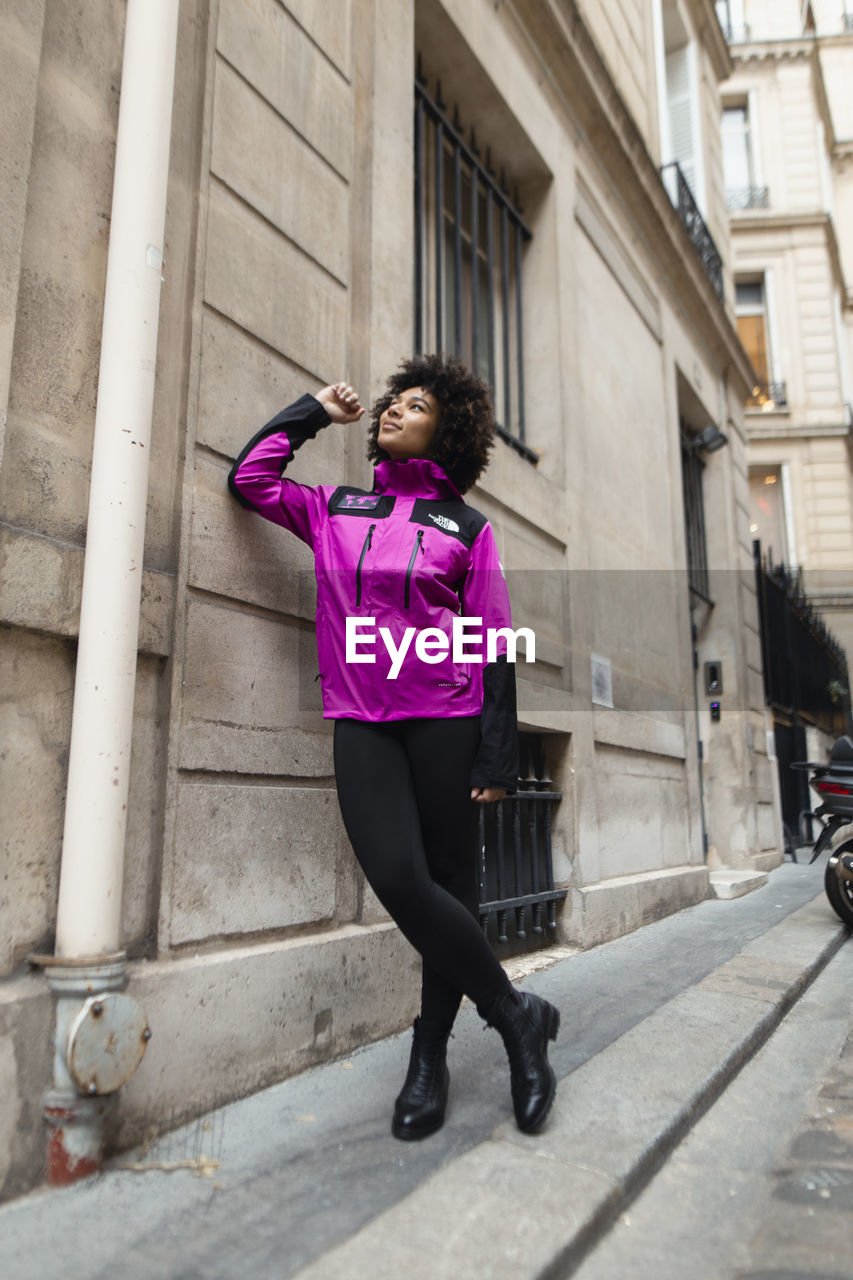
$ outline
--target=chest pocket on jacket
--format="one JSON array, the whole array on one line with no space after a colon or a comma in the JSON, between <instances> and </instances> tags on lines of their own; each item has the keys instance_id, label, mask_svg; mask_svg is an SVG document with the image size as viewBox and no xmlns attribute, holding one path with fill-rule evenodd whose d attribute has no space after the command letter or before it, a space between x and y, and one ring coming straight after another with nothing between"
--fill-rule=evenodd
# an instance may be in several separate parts
<instances>
[{"instance_id":1,"label":"chest pocket on jacket","mask_svg":"<svg viewBox=\"0 0 853 1280\"><path fill-rule=\"evenodd\" d=\"M406 571L404 586L404 607L408 609L410 601L411 581L413 571L414 571L419 552L424 555L423 541L424 535L423 529L418 529L416 537Z\"/></svg>"},{"instance_id":2,"label":"chest pocket on jacket","mask_svg":"<svg viewBox=\"0 0 853 1280\"><path fill-rule=\"evenodd\" d=\"M470 552L460 541L444 535L433 529L409 525L413 534L410 545L411 549L407 560L403 598L405 608L449 609L453 613L460 613L459 594L470 566Z\"/></svg>"}]
</instances>

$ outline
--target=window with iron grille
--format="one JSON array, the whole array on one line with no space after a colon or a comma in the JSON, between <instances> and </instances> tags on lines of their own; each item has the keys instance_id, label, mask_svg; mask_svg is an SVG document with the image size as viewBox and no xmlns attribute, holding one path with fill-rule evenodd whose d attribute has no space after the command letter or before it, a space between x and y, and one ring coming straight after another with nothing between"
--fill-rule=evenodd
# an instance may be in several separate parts
<instances>
[{"instance_id":1,"label":"window with iron grille","mask_svg":"<svg viewBox=\"0 0 853 1280\"><path fill-rule=\"evenodd\" d=\"M682 422L681 451L688 576L688 584L691 592L711 604L706 543L703 484L705 464L695 444L695 438L691 438Z\"/></svg>"},{"instance_id":2,"label":"window with iron grille","mask_svg":"<svg viewBox=\"0 0 853 1280\"><path fill-rule=\"evenodd\" d=\"M524 243L532 237L521 216L517 196L511 197L502 174L496 173L489 150L481 155L473 127L466 138L457 110L450 118L438 84L433 97L419 72L415 87L415 344L417 352L443 352L457 355L491 385L499 434L527 457L537 459L525 440L523 344L523 297L522 278Z\"/></svg>"},{"instance_id":3,"label":"window with iron grille","mask_svg":"<svg viewBox=\"0 0 853 1280\"><path fill-rule=\"evenodd\" d=\"M520 763L517 794L493 804L482 806L480 813L480 919L485 932L497 944L516 950L538 945L548 946L554 939L557 904L567 896L567 889L555 889L551 838L553 809L561 797L549 774L543 737L524 732L519 735Z\"/></svg>"}]
</instances>

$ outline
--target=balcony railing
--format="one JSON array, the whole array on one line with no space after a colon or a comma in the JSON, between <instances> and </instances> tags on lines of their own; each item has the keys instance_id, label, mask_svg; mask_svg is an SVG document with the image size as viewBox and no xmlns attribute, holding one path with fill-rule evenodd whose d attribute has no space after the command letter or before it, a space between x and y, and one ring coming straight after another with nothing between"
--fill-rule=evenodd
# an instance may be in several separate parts
<instances>
[{"instance_id":1,"label":"balcony railing","mask_svg":"<svg viewBox=\"0 0 853 1280\"><path fill-rule=\"evenodd\" d=\"M738 44L750 42L751 37L751 28L747 23L735 24L721 20L720 23L727 44Z\"/></svg>"},{"instance_id":2,"label":"balcony railing","mask_svg":"<svg viewBox=\"0 0 853 1280\"><path fill-rule=\"evenodd\" d=\"M662 180L692 243L699 254L706 272L718 296L722 301L723 295L722 260L699 210L689 185L677 161L663 166L661 172Z\"/></svg>"},{"instance_id":3,"label":"balcony railing","mask_svg":"<svg viewBox=\"0 0 853 1280\"><path fill-rule=\"evenodd\" d=\"M787 398L786 383L782 381L775 382L764 382L755 384L752 394L746 402L746 408L759 409L766 412L787 408Z\"/></svg>"},{"instance_id":4,"label":"balcony railing","mask_svg":"<svg viewBox=\"0 0 853 1280\"><path fill-rule=\"evenodd\" d=\"M731 188L726 190L726 197L727 209L731 212L755 208L765 209L769 208L769 191L768 186L752 185L744 188Z\"/></svg>"}]
</instances>

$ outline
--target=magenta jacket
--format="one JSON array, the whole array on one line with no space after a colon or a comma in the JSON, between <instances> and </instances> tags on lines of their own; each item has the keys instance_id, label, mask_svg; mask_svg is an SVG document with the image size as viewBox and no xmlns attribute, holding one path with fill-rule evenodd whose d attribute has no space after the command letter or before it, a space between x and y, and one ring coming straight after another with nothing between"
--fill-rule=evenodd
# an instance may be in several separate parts
<instances>
[{"instance_id":1,"label":"magenta jacket","mask_svg":"<svg viewBox=\"0 0 853 1280\"><path fill-rule=\"evenodd\" d=\"M484 516L466 504L442 468L431 460L385 461L376 466L373 489L369 492L350 486L305 486L282 476L297 449L331 421L321 403L307 394L267 423L243 449L229 473L229 489L240 503L296 534L314 550L317 584L317 645L325 717L376 721L481 715L481 741L470 784L516 790L517 740L514 665L506 661L507 641L498 637L495 660L487 663L486 630L511 627L509 597L492 530ZM483 619L469 634L483 632L483 646L468 643L467 650L483 660L454 662L451 643L454 616ZM431 664L416 654L415 635L429 627L449 637L444 656L440 639L421 651L441 659ZM362 641L352 653L376 658L374 662L346 662L346 619L358 619ZM403 658L392 661L391 647L399 652L407 627L416 629ZM391 646L381 636L384 627Z\"/></svg>"}]
</instances>

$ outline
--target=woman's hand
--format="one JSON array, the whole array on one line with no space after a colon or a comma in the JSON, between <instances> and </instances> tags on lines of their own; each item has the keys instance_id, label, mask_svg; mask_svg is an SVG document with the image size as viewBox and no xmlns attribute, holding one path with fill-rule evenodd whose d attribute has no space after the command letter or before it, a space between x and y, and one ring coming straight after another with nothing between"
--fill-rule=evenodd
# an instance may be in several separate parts
<instances>
[{"instance_id":1,"label":"woman's hand","mask_svg":"<svg viewBox=\"0 0 853 1280\"><path fill-rule=\"evenodd\" d=\"M322 404L333 423L342 424L350 424L359 420L365 412L364 408L359 402L359 397L352 387L344 382L338 382L327 387L316 394L315 398Z\"/></svg>"},{"instance_id":2,"label":"woman's hand","mask_svg":"<svg viewBox=\"0 0 853 1280\"><path fill-rule=\"evenodd\" d=\"M507 793L505 789L489 787L485 788L477 787L472 788L470 796L471 800L480 803L488 803L498 801L504 799Z\"/></svg>"}]
</instances>

